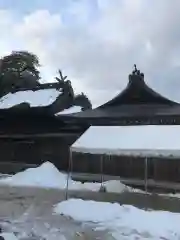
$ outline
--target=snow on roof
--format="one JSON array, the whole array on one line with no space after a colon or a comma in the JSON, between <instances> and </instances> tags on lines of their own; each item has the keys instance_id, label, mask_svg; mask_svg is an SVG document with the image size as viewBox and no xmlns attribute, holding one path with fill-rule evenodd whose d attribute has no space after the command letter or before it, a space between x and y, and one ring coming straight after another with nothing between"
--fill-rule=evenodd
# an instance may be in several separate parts
<instances>
[{"instance_id":1,"label":"snow on roof","mask_svg":"<svg viewBox=\"0 0 180 240\"><path fill-rule=\"evenodd\" d=\"M50 104L54 102L60 93L58 90L54 89L42 89L40 90L35 91L29 90L25 91L21 91L14 93L10 93L4 96L0 99L0 109L6 109L14 106L21 103L25 102L29 103L31 107L44 106L50 105Z\"/></svg>"},{"instance_id":2,"label":"snow on roof","mask_svg":"<svg viewBox=\"0 0 180 240\"><path fill-rule=\"evenodd\" d=\"M79 151L93 153L120 154L127 155L140 156L138 155L145 156L180 156L180 126L125 126L121 127L91 127L73 144L72 149L75 151Z\"/></svg>"},{"instance_id":3,"label":"snow on roof","mask_svg":"<svg viewBox=\"0 0 180 240\"><path fill-rule=\"evenodd\" d=\"M57 115L65 114L69 114L79 112L81 112L81 107L77 106L73 106L73 107L68 108L70 109L66 109L56 114Z\"/></svg>"},{"instance_id":4,"label":"snow on roof","mask_svg":"<svg viewBox=\"0 0 180 240\"><path fill-rule=\"evenodd\" d=\"M72 151L77 152L83 153L98 154L117 155L125 156L142 157L162 157L179 158L180 156L180 150L173 150L151 149L113 149L99 148L95 148L77 147L72 147Z\"/></svg>"}]
</instances>

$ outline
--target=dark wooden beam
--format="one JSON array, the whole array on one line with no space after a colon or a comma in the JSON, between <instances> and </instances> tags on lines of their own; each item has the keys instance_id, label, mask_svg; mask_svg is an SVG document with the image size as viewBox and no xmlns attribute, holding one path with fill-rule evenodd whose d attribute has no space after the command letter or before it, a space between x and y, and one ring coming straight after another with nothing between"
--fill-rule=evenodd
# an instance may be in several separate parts
<instances>
[{"instance_id":1,"label":"dark wooden beam","mask_svg":"<svg viewBox=\"0 0 180 240\"><path fill-rule=\"evenodd\" d=\"M32 88L13 88L11 89L11 93L13 93L23 91L35 91L49 89L59 89L60 84L58 83L60 82L53 82L49 83L43 83Z\"/></svg>"},{"instance_id":2,"label":"dark wooden beam","mask_svg":"<svg viewBox=\"0 0 180 240\"><path fill-rule=\"evenodd\" d=\"M58 133L47 133L31 134L4 134L0 135L0 139L14 139L21 138L19 139L36 138L41 138L54 137L52 138L56 137L58 138L60 137L64 137L77 136L77 133L64 133L58 132L60 133L56 132Z\"/></svg>"}]
</instances>

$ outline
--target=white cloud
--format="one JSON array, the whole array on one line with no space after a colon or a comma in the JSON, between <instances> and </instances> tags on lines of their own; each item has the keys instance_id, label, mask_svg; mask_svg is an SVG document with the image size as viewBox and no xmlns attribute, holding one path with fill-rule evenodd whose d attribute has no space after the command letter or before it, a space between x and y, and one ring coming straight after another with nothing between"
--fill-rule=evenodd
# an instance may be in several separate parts
<instances>
[{"instance_id":1,"label":"white cloud","mask_svg":"<svg viewBox=\"0 0 180 240\"><path fill-rule=\"evenodd\" d=\"M56 14L52 13L45 9L35 11L20 17L16 12L1 10L0 15L1 38L0 41L0 54L4 55L15 49L27 49L37 54L40 58L43 68L43 77L50 79L55 75L58 68L62 68L72 81L77 91L85 91L95 104L102 103L127 84L127 77L134 63L144 71L148 82L159 91L179 100L178 90L180 87L179 79L180 75L179 67L180 59L180 31L178 27L180 20L179 10L180 8L180 2L176 0L172 2L167 0L150 1L146 0L98 0L95 6L93 1L85 0L87 1L74 1L65 8L58 10Z\"/></svg>"}]
</instances>

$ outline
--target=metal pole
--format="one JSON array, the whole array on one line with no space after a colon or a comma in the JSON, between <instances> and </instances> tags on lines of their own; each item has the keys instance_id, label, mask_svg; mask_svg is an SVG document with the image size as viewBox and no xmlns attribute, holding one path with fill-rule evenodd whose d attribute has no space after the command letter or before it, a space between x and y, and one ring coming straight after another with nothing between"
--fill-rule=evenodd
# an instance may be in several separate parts
<instances>
[{"instance_id":1,"label":"metal pole","mask_svg":"<svg viewBox=\"0 0 180 240\"><path fill-rule=\"evenodd\" d=\"M145 191L147 194L148 186L147 180L148 176L148 159L146 156L145 161L145 174L144 172L145 178Z\"/></svg>"},{"instance_id":2,"label":"metal pole","mask_svg":"<svg viewBox=\"0 0 180 240\"><path fill-rule=\"evenodd\" d=\"M69 182L69 178L71 177L72 167L72 151L70 147L69 152L68 167L67 179L66 184L66 194L65 199L68 200L68 196Z\"/></svg>"},{"instance_id":3,"label":"metal pole","mask_svg":"<svg viewBox=\"0 0 180 240\"><path fill-rule=\"evenodd\" d=\"M104 178L103 165L103 157L105 156L101 155L100 159L100 163L101 167L100 165L101 169L101 186L99 191L103 193L106 192L106 186L104 186Z\"/></svg>"},{"instance_id":4,"label":"metal pole","mask_svg":"<svg viewBox=\"0 0 180 240\"><path fill-rule=\"evenodd\" d=\"M101 178L101 189L103 186L103 180L104 182L103 173L103 154L101 154L100 160L100 164Z\"/></svg>"}]
</instances>

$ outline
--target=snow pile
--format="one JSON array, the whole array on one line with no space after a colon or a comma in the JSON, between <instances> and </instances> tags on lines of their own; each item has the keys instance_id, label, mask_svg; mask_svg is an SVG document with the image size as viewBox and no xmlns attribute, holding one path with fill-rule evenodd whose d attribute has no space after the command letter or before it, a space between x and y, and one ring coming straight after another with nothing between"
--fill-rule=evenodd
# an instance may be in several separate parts
<instances>
[{"instance_id":1,"label":"snow pile","mask_svg":"<svg viewBox=\"0 0 180 240\"><path fill-rule=\"evenodd\" d=\"M54 211L55 213L59 213L70 217L78 221L88 221L96 223L99 222L110 221L120 216L121 212L120 207L119 209L119 204L115 203L99 202L91 201L85 201L81 199L69 199L68 201L64 201L60 203L55 206Z\"/></svg>"},{"instance_id":2,"label":"snow pile","mask_svg":"<svg viewBox=\"0 0 180 240\"><path fill-rule=\"evenodd\" d=\"M103 229L107 229L112 232L113 237L116 239L147 239L145 238L154 239L174 239L172 240L180 239L180 230L179 226L180 218L180 214L162 211L147 211L139 209L135 207L126 205L122 206L116 203L110 203L90 201L86 201L79 199L69 199L69 200L61 202L54 207L55 214L62 214L70 217L78 221L85 222L98 223L98 228Z\"/></svg>"},{"instance_id":3,"label":"snow pile","mask_svg":"<svg viewBox=\"0 0 180 240\"><path fill-rule=\"evenodd\" d=\"M65 189L67 185L67 174L64 174L58 171L58 170L53 164L49 162L46 162L36 168L30 168L24 171L18 173L10 177L8 177L4 179L0 179L0 184L6 184L12 186L18 186L39 187L46 188ZM71 190L82 190L95 191L99 191L101 184L102 183L83 183L76 181L74 181L70 178L68 181L68 188ZM123 184L119 181L112 180L110 181L104 182L103 185L107 187L106 188L108 192L117 192L119 193L125 191L131 191L132 189Z\"/></svg>"},{"instance_id":4,"label":"snow pile","mask_svg":"<svg viewBox=\"0 0 180 240\"><path fill-rule=\"evenodd\" d=\"M164 194L163 192L163 194L161 193L157 195L162 196L167 196L165 197L169 196L168 197L180 198L180 193L168 193Z\"/></svg>"},{"instance_id":5,"label":"snow pile","mask_svg":"<svg viewBox=\"0 0 180 240\"><path fill-rule=\"evenodd\" d=\"M34 186L52 188L59 188L59 186L65 186L66 178L66 176L59 172L55 166L49 162L46 162L36 168L30 168L16 174L10 177L5 178L0 180L0 183L4 183L15 186Z\"/></svg>"},{"instance_id":6,"label":"snow pile","mask_svg":"<svg viewBox=\"0 0 180 240\"><path fill-rule=\"evenodd\" d=\"M18 238L12 233L1 233L0 235L1 239L8 240L18 240Z\"/></svg>"}]
</instances>

